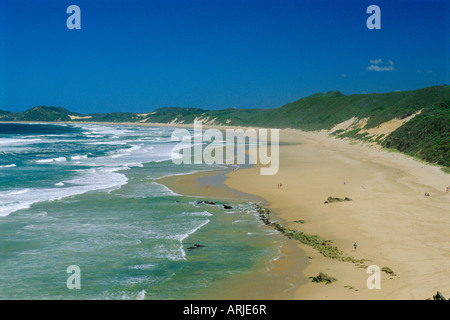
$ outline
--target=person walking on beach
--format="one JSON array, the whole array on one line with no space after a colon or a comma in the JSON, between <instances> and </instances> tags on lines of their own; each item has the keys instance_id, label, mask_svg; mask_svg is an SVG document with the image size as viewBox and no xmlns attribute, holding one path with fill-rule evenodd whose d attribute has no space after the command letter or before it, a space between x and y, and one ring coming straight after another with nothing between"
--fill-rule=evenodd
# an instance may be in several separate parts
<instances>
[{"instance_id":1,"label":"person walking on beach","mask_svg":"<svg viewBox=\"0 0 450 320\"><path fill-rule=\"evenodd\" d=\"M354 246L354 251L356 251L357 247L357 243L355 242L354 241L353 248Z\"/></svg>"}]
</instances>

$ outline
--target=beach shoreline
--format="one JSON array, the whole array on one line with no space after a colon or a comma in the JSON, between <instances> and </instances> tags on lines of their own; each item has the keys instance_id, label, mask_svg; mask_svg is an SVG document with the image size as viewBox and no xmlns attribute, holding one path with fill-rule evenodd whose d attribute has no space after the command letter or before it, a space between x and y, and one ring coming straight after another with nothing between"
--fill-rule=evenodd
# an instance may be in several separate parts
<instances>
[{"instance_id":1,"label":"beach shoreline","mask_svg":"<svg viewBox=\"0 0 450 320\"><path fill-rule=\"evenodd\" d=\"M289 241L281 236L276 238L279 254L272 259L262 261L243 274L227 277L225 281L220 281L209 288L204 289L197 295L192 298L195 300L279 300L290 300L294 299L297 288L307 282L302 272L308 262L303 250L298 247L296 243ZM261 197L244 192L238 192L226 186L219 177L227 174L230 170L218 170L196 172L184 175L170 176L161 178L156 181L177 193L192 197L198 197L200 201L208 200L217 202L226 201L232 205L236 203L253 203L266 206L270 205ZM271 227L261 226L266 229L270 231Z\"/></svg>"},{"instance_id":2,"label":"beach shoreline","mask_svg":"<svg viewBox=\"0 0 450 320\"><path fill-rule=\"evenodd\" d=\"M291 129L280 129L280 171L275 175L260 176L259 165L226 173L224 183L227 188L220 190L199 185L198 197L234 197L232 190L264 199L264 205L269 207L278 223L289 229L330 240L346 256L355 260L366 259L365 263L348 262L325 257L314 248L292 239L288 240L290 247L283 259L284 265L290 265L289 272L300 269L303 280L316 276L322 271L338 280L330 284L299 281L294 293L289 295L288 299L300 300L313 299L365 299L382 300L413 299L422 300L430 298L440 290L445 297L449 297L450 280L447 275L450 268L450 246L448 242L450 226L449 212L450 194L444 192L450 181L450 176L435 166L423 163L401 153L389 152L378 146L329 137L328 132L307 132ZM375 265L393 273L380 272L381 289L368 289L367 280L371 275L366 272L369 265ZM202 178L202 172L186 176L177 176L172 182L160 181L174 191L183 187L179 180L190 179L190 184ZM64 124L137 125L193 128L193 124L157 124L68 122ZM296 270L292 252L310 260ZM352 200L325 204L328 197L347 198ZM203 128L232 129L232 126L203 125ZM193 188L184 188L188 195L192 195ZM258 283L254 282L245 284L249 288ZM352 245L356 242L358 246L356 251ZM430 193L431 197L425 197L423 193Z\"/></svg>"},{"instance_id":3,"label":"beach shoreline","mask_svg":"<svg viewBox=\"0 0 450 320\"><path fill-rule=\"evenodd\" d=\"M390 152L376 145L330 137L327 132L307 132L291 129L282 129L280 133L280 169L277 175L260 176L259 165L227 173L224 184L229 188L261 197L272 211L278 223L292 230L318 236L331 241L349 261L327 258L311 246L290 239L310 261L302 271L305 279L316 276L321 272L339 280L329 285L310 282L300 285L292 299L371 299L380 300L413 299L423 300L431 297L439 291L448 296L450 284L447 274L450 267L450 247L447 242L450 219L448 212L450 197L445 191L450 179L439 167L423 163L401 153ZM367 285L368 278L373 274L367 271L369 266L376 266L380 271L380 289L369 289ZM352 201L324 204L328 197L348 198ZM431 193L432 197L424 197L424 193ZM357 242L357 250L352 246ZM301 220L305 223L293 222Z\"/></svg>"},{"instance_id":4,"label":"beach shoreline","mask_svg":"<svg viewBox=\"0 0 450 320\"><path fill-rule=\"evenodd\" d=\"M339 280L330 284L308 282L297 289L294 299L379 299L385 300L406 299L427 299L440 290L444 296L449 295L450 281L447 275L450 268L450 247L447 240L450 228L450 216L448 211L450 195L444 191L450 177L435 166L425 164L399 153L388 152L376 146L348 141L329 137L327 133L316 133L282 129L280 136L285 145L280 146L280 170L276 176L261 176L257 167L229 173L225 184L231 188L256 194L267 200L280 223L291 230L328 239L349 258L347 262L325 257L309 245L298 243L299 248L305 251L311 261L303 271L306 278L314 277L322 272ZM369 275L366 268L372 264L383 270L380 274L381 289L370 289L366 286ZM352 200L333 203L325 203L329 197ZM424 197L424 192L429 192L432 197ZM356 241L357 249L352 246ZM361 258L367 261L360 263Z\"/></svg>"}]
</instances>

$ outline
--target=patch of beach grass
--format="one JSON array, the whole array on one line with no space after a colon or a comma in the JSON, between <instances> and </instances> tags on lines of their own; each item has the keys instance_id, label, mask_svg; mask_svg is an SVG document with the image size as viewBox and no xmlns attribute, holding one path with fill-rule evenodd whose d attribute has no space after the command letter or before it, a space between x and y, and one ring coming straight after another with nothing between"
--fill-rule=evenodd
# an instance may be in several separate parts
<instances>
[{"instance_id":1,"label":"patch of beach grass","mask_svg":"<svg viewBox=\"0 0 450 320\"><path fill-rule=\"evenodd\" d=\"M337 279L333 277L328 275L321 272L320 272L318 276L314 277L309 277L309 280L310 278L312 282L321 283L321 282L325 282L325 284L330 284L333 282L337 281Z\"/></svg>"}]
</instances>

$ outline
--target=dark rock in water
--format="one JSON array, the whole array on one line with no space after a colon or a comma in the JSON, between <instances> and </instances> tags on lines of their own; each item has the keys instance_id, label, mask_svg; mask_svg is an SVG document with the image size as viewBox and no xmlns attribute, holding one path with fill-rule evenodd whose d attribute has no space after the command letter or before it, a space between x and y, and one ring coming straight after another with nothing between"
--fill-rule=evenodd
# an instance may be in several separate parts
<instances>
[{"instance_id":1,"label":"dark rock in water","mask_svg":"<svg viewBox=\"0 0 450 320\"><path fill-rule=\"evenodd\" d=\"M193 246L186 248L189 250L197 249L198 248L205 247L207 246L196 244L193 245Z\"/></svg>"},{"instance_id":2,"label":"dark rock in water","mask_svg":"<svg viewBox=\"0 0 450 320\"><path fill-rule=\"evenodd\" d=\"M446 300L446 299L442 294L441 292L437 291L436 295L433 295L433 300Z\"/></svg>"},{"instance_id":3,"label":"dark rock in water","mask_svg":"<svg viewBox=\"0 0 450 320\"><path fill-rule=\"evenodd\" d=\"M194 204L197 205L204 205L202 204L214 205L217 203L213 201L204 200L202 201L194 201Z\"/></svg>"},{"instance_id":4,"label":"dark rock in water","mask_svg":"<svg viewBox=\"0 0 450 320\"><path fill-rule=\"evenodd\" d=\"M224 205L226 204L223 205L224 209L232 209L232 206L228 205Z\"/></svg>"}]
</instances>

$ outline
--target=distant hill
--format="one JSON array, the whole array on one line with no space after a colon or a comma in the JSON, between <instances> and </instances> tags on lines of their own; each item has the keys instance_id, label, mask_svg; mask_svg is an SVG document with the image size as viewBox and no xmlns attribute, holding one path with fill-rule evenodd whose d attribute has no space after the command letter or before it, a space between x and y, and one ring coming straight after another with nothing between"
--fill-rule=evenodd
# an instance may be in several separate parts
<instances>
[{"instance_id":1,"label":"distant hill","mask_svg":"<svg viewBox=\"0 0 450 320\"><path fill-rule=\"evenodd\" d=\"M75 113L61 107L38 106L23 112L12 112L0 110L0 121L15 121L114 122L184 124L191 124L196 120L201 120L204 124L215 125L246 126L301 129L306 131L317 130L326 130L337 137L358 139L380 144L440 165L449 166L450 153L450 113L448 109L450 98L450 86L442 85L415 90L384 93L358 94L346 95L338 91L330 91L326 93L316 93L275 109L244 109L230 108L219 110L206 110L198 108L165 107L146 113L129 113L125 112L97 113L85 115Z\"/></svg>"},{"instance_id":2,"label":"distant hill","mask_svg":"<svg viewBox=\"0 0 450 320\"><path fill-rule=\"evenodd\" d=\"M192 123L196 120L201 120L204 124L227 125L236 125L249 126L254 125L255 119L264 115L267 110L263 109L242 109L230 108L219 110L207 110L196 108L167 107L158 109L151 113L147 114L145 122L166 123L180 123L187 124Z\"/></svg>"},{"instance_id":3,"label":"distant hill","mask_svg":"<svg viewBox=\"0 0 450 320\"><path fill-rule=\"evenodd\" d=\"M19 112L15 113L11 112L0 111L0 120L3 121L71 121L70 115L77 115L77 113L70 112L66 109L59 107L38 106L23 112Z\"/></svg>"},{"instance_id":4,"label":"distant hill","mask_svg":"<svg viewBox=\"0 0 450 320\"><path fill-rule=\"evenodd\" d=\"M2 118L8 118L10 117L12 113L8 111L0 110L0 120L2 120Z\"/></svg>"},{"instance_id":5,"label":"distant hill","mask_svg":"<svg viewBox=\"0 0 450 320\"><path fill-rule=\"evenodd\" d=\"M219 110L208 110L197 108L167 107L157 109L148 113L131 113L123 112L97 113L85 115L73 112L61 107L38 106L23 112L16 112L0 111L0 121L52 121L127 122L156 123L192 123L196 119L210 124L223 125L258 126L284 128L296 128L306 130L330 130L336 125L352 118L366 119L365 128L372 128L392 119L397 118L401 119L409 116L425 107L450 100L450 86L442 85L410 91L402 91L378 94L379 93L345 95L338 91L332 91L325 93L317 93L285 105L279 108L269 109L244 109L230 108Z\"/></svg>"}]
</instances>

